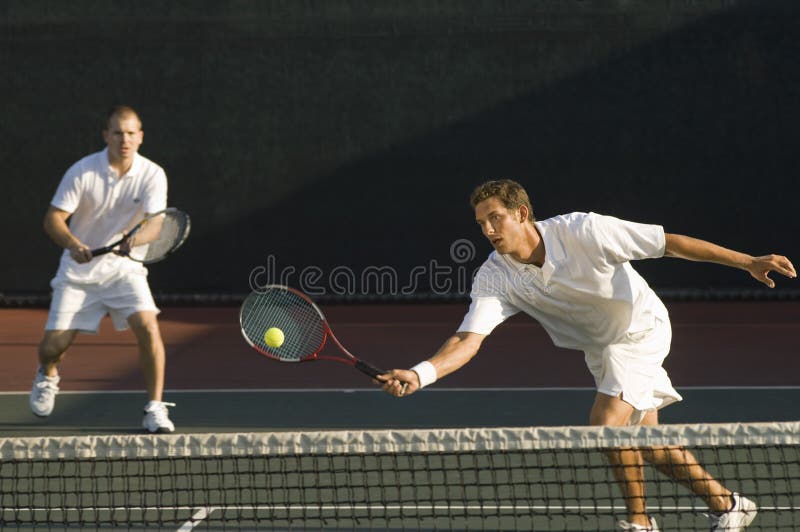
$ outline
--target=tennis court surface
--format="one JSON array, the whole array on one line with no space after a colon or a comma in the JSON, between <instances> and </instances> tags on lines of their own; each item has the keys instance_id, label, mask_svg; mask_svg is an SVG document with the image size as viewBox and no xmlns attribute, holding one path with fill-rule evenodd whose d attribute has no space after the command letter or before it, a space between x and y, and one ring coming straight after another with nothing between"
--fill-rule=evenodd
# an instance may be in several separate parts
<instances>
[{"instance_id":1,"label":"tennis court surface","mask_svg":"<svg viewBox=\"0 0 800 532\"><path fill-rule=\"evenodd\" d=\"M0 350L3 362L0 431L0 522L5 530L612 530L626 510L603 452L630 447L677 445L688 446L719 480L759 502L760 512L748 530L800 530L800 426L797 422L797 362L792 356L799 308L797 303L671 304L675 335L669 370L685 401L664 411L660 428L601 429L582 427L593 395L580 354L553 348L536 323L516 319L499 330L470 367L424 392L399 401L374 390L360 373L335 363L280 364L263 359L243 345L236 321L236 309L166 308L161 321L170 360L167 379L176 435L144 436L138 427L143 399L132 337L105 329L96 337L81 337L62 365L62 390L54 415L44 421L30 415L26 395L35 366L34 355L45 312L37 309L0 310L5 324ZM455 325L463 306L337 306L326 310L336 334L353 351L380 366L408 366L432 352ZM661 530L708 530L707 507L684 488L649 468L646 473L649 511L658 519Z\"/></svg>"}]
</instances>

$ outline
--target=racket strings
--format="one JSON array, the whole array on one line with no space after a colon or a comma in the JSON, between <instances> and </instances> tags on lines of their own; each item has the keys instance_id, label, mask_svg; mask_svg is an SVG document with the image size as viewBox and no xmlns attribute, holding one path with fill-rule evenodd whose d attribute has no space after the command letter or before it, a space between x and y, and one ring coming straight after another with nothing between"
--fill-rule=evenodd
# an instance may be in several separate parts
<instances>
[{"instance_id":1,"label":"racket strings","mask_svg":"<svg viewBox=\"0 0 800 532\"><path fill-rule=\"evenodd\" d=\"M261 352L285 362L297 362L318 352L325 341L326 333L323 319L313 305L293 292L279 287L270 287L263 291L251 293L243 303L240 319L242 329L249 341ZM266 331L273 327L281 329L284 335L284 341L280 346L274 347L267 345L264 336Z\"/></svg>"},{"instance_id":2,"label":"racket strings","mask_svg":"<svg viewBox=\"0 0 800 532\"><path fill-rule=\"evenodd\" d=\"M174 212L172 213L166 213L163 217L162 226L158 238L146 244L139 246L135 246L133 251L142 256L141 260L146 263L153 262L161 259L179 247L185 239L189 225L188 217L183 212Z\"/></svg>"}]
</instances>

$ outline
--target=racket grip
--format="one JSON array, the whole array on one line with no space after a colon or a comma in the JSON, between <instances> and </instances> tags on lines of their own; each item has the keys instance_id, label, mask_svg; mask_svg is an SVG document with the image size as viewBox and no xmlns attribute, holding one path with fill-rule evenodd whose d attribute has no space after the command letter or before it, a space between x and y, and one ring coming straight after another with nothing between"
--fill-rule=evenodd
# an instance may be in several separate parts
<instances>
[{"instance_id":1,"label":"racket grip","mask_svg":"<svg viewBox=\"0 0 800 532\"><path fill-rule=\"evenodd\" d=\"M355 364L356 369L373 378L374 378L387 372L377 368L367 363L360 360L357 360Z\"/></svg>"},{"instance_id":2,"label":"racket grip","mask_svg":"<svg viewBox=\"0 0 800 532\"><path fill-rule=\"evenodd\" d=\"M90 250L90 251L93 257L109 253L110 252L114 249L113 245Z\"/></svg>"}]
</instances>

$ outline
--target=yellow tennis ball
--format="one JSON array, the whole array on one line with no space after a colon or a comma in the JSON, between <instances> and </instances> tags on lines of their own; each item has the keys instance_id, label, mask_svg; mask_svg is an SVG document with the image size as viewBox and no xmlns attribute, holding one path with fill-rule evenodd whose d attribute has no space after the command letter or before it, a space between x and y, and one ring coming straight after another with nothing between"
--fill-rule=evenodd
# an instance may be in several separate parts
<instances>
[{"instance_id":1,"label":"yellow tennis ball","mask_svg":"<svg viewBox=\"0 0 800 532\"><path fill-rule=\"evenodd\" d=\"M264 341L267 346L274 348L278 348L283 344L285 339L283 331L280 328L272 327L265 332L264 337Z\"/></svg>"}]
</instances>

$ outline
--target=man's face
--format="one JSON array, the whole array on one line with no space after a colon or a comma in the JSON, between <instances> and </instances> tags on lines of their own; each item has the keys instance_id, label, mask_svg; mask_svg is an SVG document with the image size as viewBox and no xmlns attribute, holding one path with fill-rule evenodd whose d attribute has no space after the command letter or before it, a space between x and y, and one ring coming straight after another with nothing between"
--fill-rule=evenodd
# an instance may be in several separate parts
<instances>
[{"instance_id":1,"label":"man's face","mask_svg":"<svg viewBox=\"0 0 800 532\"><path fill-rule=\"evenodd\" d=\"M499 199L491 197L475 205L475 218L483 233L489 240L497 252L501 254L508 254L514 252L524 237L524 225L527 221L519 210L511 211L505 207Z\"/></svg>"},{"instance_id":2,"label":"man's face","mask_svg":"<svg viewBox=\"0 0 800 532\"><path fill-rule=\"evenodd\" d=\"M108 128L103 133L104 139L108 147L110 160L114 161L127 160L131 159L138 150L143 140L143 133L139 119L134 115L126 115L120 116L116 115L109 121Z\"/></svg>"}]
</instances>

